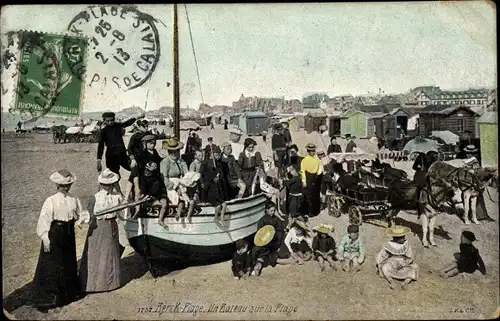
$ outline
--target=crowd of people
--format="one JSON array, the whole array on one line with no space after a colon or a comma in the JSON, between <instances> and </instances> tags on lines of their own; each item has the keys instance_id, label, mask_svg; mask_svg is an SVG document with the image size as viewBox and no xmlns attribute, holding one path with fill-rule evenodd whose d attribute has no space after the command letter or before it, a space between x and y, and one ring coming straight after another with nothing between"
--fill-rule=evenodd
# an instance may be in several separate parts
<instances>
[{"instance_id":1,"label":"crowd of people","mask_svg":"<svg viewBox=\"0 0 500 321\"><path fill-rule=\"evenodd\" d=\"M99 190L92 198L88 207L84 207L78 198L68 193L77 178L67 170L60 170L50 176L50 180L56 184L57 193L47 198L42 207L36 231L42 242L39 259L33 283L33 304L42 311L69 303L81 297L83 293L111 291L120 287L120 259L123 249L118 240L117 218L124 215L123 210L109 210L125 202L152 199L160 205L158 224L168 230L165 218L168 206L177 205L176 220L185 214L189 221L199 204L206 203L216 208L214 220L223 223L226 219L227 201L258 194L266 182L259 179L265 171L264 160L257 148L258 143L250 137L241 142L242 130L231 128L230 141L217 146L209 136L206 146L195 132L190 133L185 145L174 136L163 140L160 149L156 149L157 137L151 133L143 116L116 123L114 113L104 113L97 153L97 163ZM305 145L307 154L302 157L285 123L275 126L271 141L274 163L278 171L277 178L268 180L275 191L286 190L286 202L281 206L270 200L266 203L265 214L258 223L258 230L252 243L242 240L236 242L237 249L231 262L234 278L241 278L248 274L259 276L265 267L280 264L302 264L306 261L317 260L321 270L328 266L335 270L339 260L344 271L359 271L365 259L365 248L357 226L351 224L338 244L331 235L334 227L323 224L310 229L308 218L319 215L323 196L329 184L333 184L345 170L340 162L333 159L327 162L321 161L327 155L311 143ZM410 245L405 237L410 232L406 227L395 226L386 230L392 238L381 250L376 259L377 272L394 288L394 279L403 280L403 288L418 277L418 270ZM484 267L478 251L472 244L475 239L474 235L467 231L463 235L460 256L454 264L442 269L441 276L446 277ZM89 229L80 266L76 264L75 225L88 224ZM123 129L134 124L137 128L126 148L123 139ZM120 188L120 167L130 172L125 193ZM327 152L341 153L341 149L333 136ZM348 137L347 149L351 152L357 149L352 137ZM352 161L347 167L347 171L353 171L355 165ZM107 169L102 167L102 157L105 159ZM135 217L141 213L136 207Z\"/></svg>"}]
</instances>

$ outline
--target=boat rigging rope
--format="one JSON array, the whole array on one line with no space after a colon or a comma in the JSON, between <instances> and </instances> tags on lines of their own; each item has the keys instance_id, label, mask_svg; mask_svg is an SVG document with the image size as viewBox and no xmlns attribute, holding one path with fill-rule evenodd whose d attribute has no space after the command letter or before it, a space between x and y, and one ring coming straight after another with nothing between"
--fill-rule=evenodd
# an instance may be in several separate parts
<instances>
[{"instance_id":1,"label":"boat rigging rope","mask_svg":"<svg viewBox=\"0 0 500 321\"><path fill-rule=\"evenodd\" d=\"M200 92L202 103L204 106L204 101L202 92L200 75L199 73L199 69L196 55L194 45L191 28L186 4L184 4L185 11L188 24L189 31L191 44L197 73L198 81Z\"/></svg>"}]
</instances>

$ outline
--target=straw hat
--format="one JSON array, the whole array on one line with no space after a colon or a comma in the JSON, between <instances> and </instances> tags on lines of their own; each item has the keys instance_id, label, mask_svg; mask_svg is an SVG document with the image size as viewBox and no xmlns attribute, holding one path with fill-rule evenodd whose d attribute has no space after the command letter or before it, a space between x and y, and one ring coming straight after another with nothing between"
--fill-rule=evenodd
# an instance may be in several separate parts
<instances>
[{"instance_id":1,"label":"straw hat","mask_svg":"<svg viewBox=\"0 0 500 321\"><path fill-rule=\"evenodd\" d=\"M401 237L406 235L410 233L412 231L407 227L396 225L395 226L388 228L385 229L385 232L391 236L396 237Z\"/></svg>"},{"instance_id":2,"label":"straw hat","mask_svg":"<svg viewBox=\"0 0 500 321\"><path fill-rule=\"evenodd\" d=\"M318 149L316 153L317 153L318 156L322 155L326 155L323 149Z\"/></svg>"},{"instance_id":3,"label":"straw hat","mask_svg":"<svg viewBox=\"0 0 500 321\"><path fill-rule=\"evenodd\" d=\"M257 232L254 237L254 244L257 246L264 246L270 243L274 237L275 233L275 228L271 225L266 225L257 231Z\"/></svg>"},{"instance_id":4,"label":"straw hat","mask_svg":"<svg viewBox=\"0 0 500 321\"><path fill-rule=\"evenodd\" d=\"M115 183L119 181L120 176L107 168L103 170L98 177L98 182L101 184L110 185Z\"/></svg>"},{"instance_id":5,"label":"straw hat","mask_svg":"<svg viewBox=\"0 0 500 321\"><path fill-rule=\"evenodd\" d=\"M316 145L312 143L307 143L306 146L306 150L316 150Z\"/></svg>"},{"instance_id":6,"label":"straw hat","mask_svg":"<svg viewBox=\"0 0 500 321\"><path fill-rule=\"evenodd\" d=\"M467 145L463 150L467 153L474 153L478 151L476 147L473 145Z\"/></svg>"},{"instance_id":7,"label":"straw hat","mask_svg":"<svg viewBox=\"0 0 500 321\"><path fill-rule=\"evenodd\" d=\"M297 218L294 222L296 225L305 230L310 230L310 229L307 225L303 220L299 220Z\"/></svg>"},{"instance_id":8,"label":"straw hat","mask_svg":"<svg viewBox=\"0 0 500 321\"><path fill-rule=\"evenodd\" d=\"M59 185L66 185L73 184L76 180L76 176L75 176L67 170L65 169L61 169L51 175L49 178L51 181Z\"/></svg>"},{"instance_id":9,"label":"straw hat","mask_svg":"<svg viewBox=\"0 0 500 321\"><path fill-rule=\"evenodd\" d=\"M179 150L183 148L184 147L184 143L180 142L177 138L173 137L171 138L169 138L162 141L162 149L171 150Z\"/></svg>"},{"instance_id":10,"label":"straw hat","mask_svg":"<svg viewBox=\"0 0 500 321\"><path fill-rule=\"evenodd\" d=\"M313 231L314 230L317 231L317 232L326 234L333 231L333 227L331 225L321 224L321 225L314 227Z\"/></svg>"}]
</instances>

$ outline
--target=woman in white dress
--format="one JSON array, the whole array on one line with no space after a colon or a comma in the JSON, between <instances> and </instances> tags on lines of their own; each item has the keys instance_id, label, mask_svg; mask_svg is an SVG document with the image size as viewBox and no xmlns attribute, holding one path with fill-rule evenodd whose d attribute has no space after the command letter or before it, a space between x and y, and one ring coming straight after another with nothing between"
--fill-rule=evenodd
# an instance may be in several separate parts
<instances>
[{"instance_id":1,"label":"woman in white dress","mask_svg":"<svg viewBox=\"0 0 500 321\"><path fill-rule=\"evenodd\" d=\"M116 221L117 216L123 216L123 210L103 215L97 216L95 214L101 211L120 205L123 201L123 197L113 189L114 184L119 181L119 176L107 168L99 175L98 180L101 188L92 198L89 205L90 219L90 224L79 270L82 288L84 292L102 292L114 290L120 287L120 259L123 248L119 242L119 236L118 225Z\"/></svg>"}]
</instances>

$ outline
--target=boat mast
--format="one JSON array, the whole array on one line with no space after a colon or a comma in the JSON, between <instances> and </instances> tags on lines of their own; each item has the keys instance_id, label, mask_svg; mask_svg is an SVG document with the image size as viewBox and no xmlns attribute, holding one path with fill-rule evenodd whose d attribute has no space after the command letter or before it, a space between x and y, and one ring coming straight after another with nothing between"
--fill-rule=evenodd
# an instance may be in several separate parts
<instances>
[{"instance_id":1,"label":"boat mast","mask_svg":"<svg viewBox=\"0 0 500 321\"><path fill-rule=\"evenodd\" d=\"M180 140L180 104L179 81L179 61L178 38L178 17L177 4L174 4L173 30L173 52L174 74L174 82L173 86L174 92L174 107L173 111L174 117L174 136Z\"/></svg>"}]
</instances>

